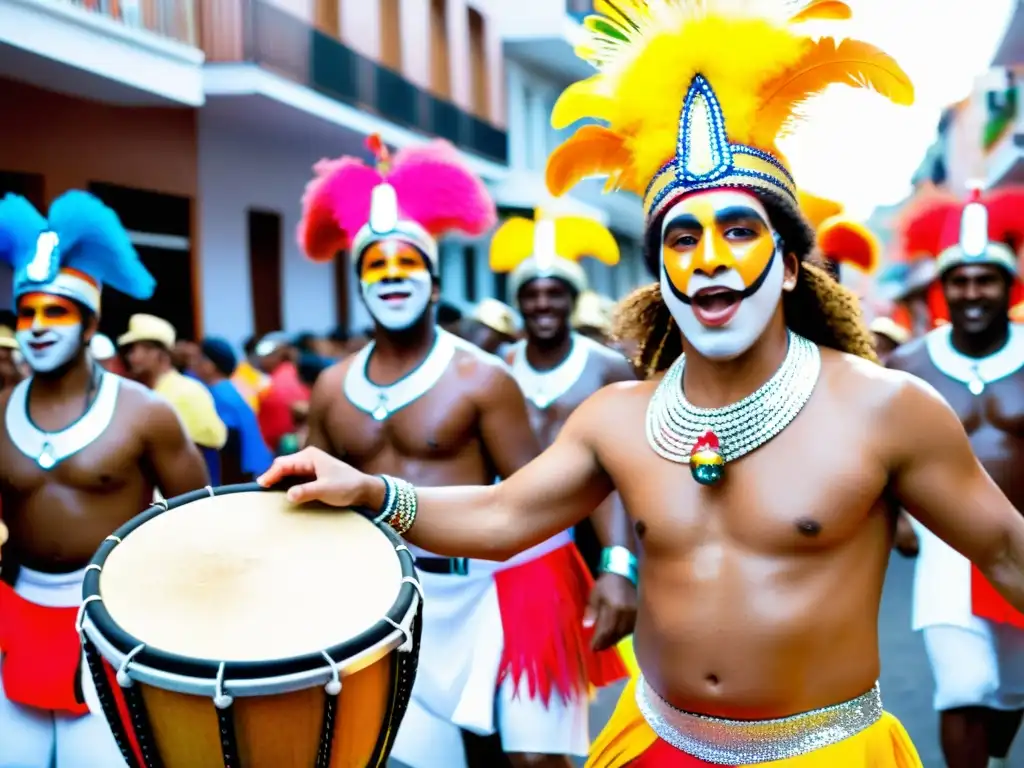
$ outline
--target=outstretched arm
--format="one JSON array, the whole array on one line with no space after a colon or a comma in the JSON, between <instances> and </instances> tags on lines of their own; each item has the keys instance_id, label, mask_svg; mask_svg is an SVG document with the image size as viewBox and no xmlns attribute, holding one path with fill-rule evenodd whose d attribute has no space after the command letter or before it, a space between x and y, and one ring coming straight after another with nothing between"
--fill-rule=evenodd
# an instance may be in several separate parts
<instances>
[{"instance_id":1,"label":"outstretched arm","mask_svg":"<svg viewBox=\"0 0 1024 768\"><path fill-rule=\"evenodd\" d=\"M568 528L587 516L612 490L612 482L600 465L591 442L590 430L599 420L602 405L598 395L576 410L550 448L511 477L497 485L417 489L417 519L405 538L417 545L444 556L504 560ZM316 478L289 490L289 499L296 503L319 501L338 507L358 506L377 511L383 505L385 486L382 480L362 473L312 447L292 456L279 458L259 482L269 487L291 476Z\"/></svg>"},{"instance_id":2,"label":"outstretched arm","mask_svg":"<svg viewBox=\"0 0 1024 768\"><path fill-rule=\"evenodd\" d=\"M207 467L199 451L186 433L184 425L171 405L159 398L152 398L145 420L146 457L155 475L156 485L162 495L168 499L204 487L210 483Z\"/></svg>"},{"instance_id":3,"label":"outstretched arm","mask_svg":"<svg viewBox=\"0 0 1024 768\"><path fill-rule=\"evenodd\" d=\"M893 455L892 482L897 496L907 510L920 522L975 564L1003 596L1020 611L1024 611L1024 520L976 459L959 419L946 402L930 387L920 380L908 378L891 404L886 421L885 436Z\"/></svg>"}]
</instances>

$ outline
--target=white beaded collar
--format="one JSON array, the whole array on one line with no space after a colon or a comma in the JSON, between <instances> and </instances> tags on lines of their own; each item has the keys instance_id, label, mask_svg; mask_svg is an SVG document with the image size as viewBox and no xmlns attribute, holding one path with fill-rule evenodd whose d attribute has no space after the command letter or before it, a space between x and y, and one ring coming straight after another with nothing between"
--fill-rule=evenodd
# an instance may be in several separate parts
<instances>
[{"instance_id":1,"label":"white beaded collar","mask_svg":"<svg viewBox=\"0 0 1024 768\"><path fill-rule=\"evenodd\" d=\"M947 324L930 332L925 338L927 351L932 362L940 372L953 379L967 384L969 391L976 396L982 394L986 385L1009 376L1024 367L1024 328L1011 322L1007 342L998 352L983 358L974 358L964 355L955 349L951 340L952 327Z\"/></svg>"},{"instance_id":2,"label":"white beaded collar","mask_svg":"<svg viewBox=\"0 0 1024 768\"><path fill-rule=\"evenodd\" d=\"M599 345L587 337L574 333L569 354L563 361L553 368L545 371L537 371L528 363L526 351L526 339L515 344L512 353L512 374L522 390L525 397L541 409L545 409L562 396L577 382L584 373L591 349Z\"/></svg>"},{"instance_id":3,"label":"white beaded collar","mask_svg":"<svg viewBox=\"0 0 1024 768\"><path fill-rule=\"evenodd\" d=\"M369 414L377 421L383 421L399 410L409 405L429 391L440 379L448 367L459 345L457 337L437 327L434 344L427 356L416 368L390 385L380 386L370 381L367 374L368 365L374 348L373 341L356 354L349 367L344 381L343 390L346 397L356 408Z\"/></svg>"},{"instance_id":4,"label":"white beaded collar","mask_svg":"<svg viewBox=\"0 0 1024 768\"><path fill-rule=\"evenodd\" d=\"M55 432L45 432L33 423L28 412L28 396L32 381L31 377L18 383L11 392L5 415L5 425L13 444L24 454L35 461L41 469L48 471L69 457L86 448L102 435L113 419L119 387L119 377L105 371L101 374L96 396L84 414L65 429Z\"/></svg>"}]
</instances>

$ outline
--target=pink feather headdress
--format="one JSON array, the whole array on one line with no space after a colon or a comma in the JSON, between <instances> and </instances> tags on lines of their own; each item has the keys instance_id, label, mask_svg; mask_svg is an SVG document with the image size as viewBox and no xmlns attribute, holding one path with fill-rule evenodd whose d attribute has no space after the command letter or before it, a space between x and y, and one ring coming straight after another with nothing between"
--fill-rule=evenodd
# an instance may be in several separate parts
<instances>
[{"instance_id":1,"label":"pink feather headdress","mask_svg":"<svg viewBox=\"0 0 1024 768\"><path fill-rule=\"evenodd\" d=\"M460 231L471 236L483 234L497 222L496 208L482 180L471 171L451 144L443 139L400 150L392 157L377 135L367 139L367 146L375 156L376 166L372 168L359 158L347 156L332 160L322 160L314 166L314 178L308 183L302 201L303 211L297 232L299 246L309 258L319 262L330 261L341 251L349 249L356 258L372 243L385 238L398 238L409 242L423 251L430 261L433 269L437 269L437 238L450 231Z\"/></svg>"}]
</instances>

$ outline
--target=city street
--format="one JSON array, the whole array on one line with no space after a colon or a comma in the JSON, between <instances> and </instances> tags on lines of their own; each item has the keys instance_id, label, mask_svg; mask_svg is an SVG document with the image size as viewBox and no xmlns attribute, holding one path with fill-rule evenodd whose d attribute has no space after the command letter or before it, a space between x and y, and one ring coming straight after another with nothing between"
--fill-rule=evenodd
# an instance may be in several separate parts
<instances>
[{"instance_id":1,"label":"city street","mask_svg":"<svg viewBox=\"0 0 1024 768\"><path fill-rule=\"evenodd\" d=\"M913 578L913 562L894 554L890 564L882 605L880 621L880 638L882 658L881 686L885 707L902 721L917 746L925 768L940 768L944 765L938 741L937 718L931 707L932 687L931 676L920 635L910 631L910 609ZM591 722L595 735L610 715L618 695L618 688L604 690L593 706ZM1024 738L1019 736L1010 761L1010 766L1024 766Z\"/></svg>"}]
</instances>

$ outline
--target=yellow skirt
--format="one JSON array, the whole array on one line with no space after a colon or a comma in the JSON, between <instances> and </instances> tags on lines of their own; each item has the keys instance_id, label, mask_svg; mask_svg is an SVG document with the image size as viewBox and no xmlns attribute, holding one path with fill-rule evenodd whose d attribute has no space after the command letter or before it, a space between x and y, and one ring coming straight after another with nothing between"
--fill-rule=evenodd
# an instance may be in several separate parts
<instances>
[{"instance_id":1,"label":"yellow skirt","mask_svg":"<svg viewBox=\"0 0 1024 768\"><path fill-rule=\"evenodd\" d=\"M644 718L636 701L637 678L633 677L627 685L610 720L592 746L586 768L689 768L715 768L709 763L678 751L659 739ZM775 768L924 768L906 731L895 717L885 712L879 721L850 738L801 756L758 764Z\"/></svg>"}]
</instances>

